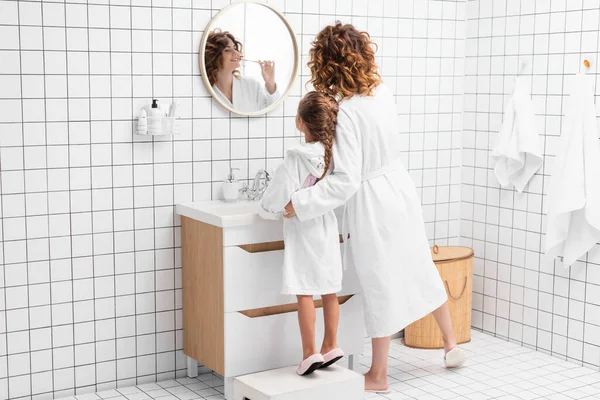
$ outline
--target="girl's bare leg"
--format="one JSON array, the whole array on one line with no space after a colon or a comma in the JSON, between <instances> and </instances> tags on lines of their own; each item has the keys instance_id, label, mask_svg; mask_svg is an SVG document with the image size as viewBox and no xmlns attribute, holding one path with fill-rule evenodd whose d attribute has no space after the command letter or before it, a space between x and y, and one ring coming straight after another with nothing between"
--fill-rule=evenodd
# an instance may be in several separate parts
<instances>
[{"instance_id":1,"label":"girl's bare leg","mask_svg":"<svg viewBox=\"0 0 600 400\"><path fill-rule=\"evenodd\" d=\"M302 341L303 353L303 359L306 359L317 352L315 344L315 324L316 316L313 297L309 295L297 295L298 303L298 319Z\"/></svg>"},{"instance_id":2,"label":"girl's bare leg","mask_svg":"<svg viewBox=\"0 0 600 400\"><path fill-rule=\"evenodd\" d=\"M330 351L338 347L337 342L337 332L339 320L339 304L336 293L332 294L322 295L324 316L324 320L325 332L323 342L321 348L321 354L325 354Z\"/></svg>"}]
</instances>

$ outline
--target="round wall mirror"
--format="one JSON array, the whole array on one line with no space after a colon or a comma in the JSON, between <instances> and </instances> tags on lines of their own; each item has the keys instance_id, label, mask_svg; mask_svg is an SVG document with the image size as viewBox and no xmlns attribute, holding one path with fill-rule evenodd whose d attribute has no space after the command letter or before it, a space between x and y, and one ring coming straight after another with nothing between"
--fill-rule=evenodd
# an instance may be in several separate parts
<instances>
[{"instance_id":1,"label":"round wall mirror","mask_svg":"<svg viewBox=\"0 0 600 400\"><path fill-rule=\"evenodd\" d=\"M298 73L299 59L298 45L290 25L282 14L267 4L253 1L240 1L223 8L210 22L206 28L200 44L199 53L200 70L204 83L214 99L231 112L243 115L260 115L268 112L279 106L287 96Z\"/></svg>"}]
</instances>

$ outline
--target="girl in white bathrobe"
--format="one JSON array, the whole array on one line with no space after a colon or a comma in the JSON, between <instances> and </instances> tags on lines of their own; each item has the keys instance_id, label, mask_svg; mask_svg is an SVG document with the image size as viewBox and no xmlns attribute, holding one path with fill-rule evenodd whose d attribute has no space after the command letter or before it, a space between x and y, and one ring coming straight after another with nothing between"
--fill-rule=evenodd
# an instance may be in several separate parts
<instances>
[{"instance_id":1,"label":"girl in white bathrobe","mask_svg":"<svg viewBox=\"0 0 600 400\"><path fill-rule=\"evenodd\" d=\"M282 294L297 294L299 310L298 315L303 347L303 360L296 371L300 375L308 375L318 368L327 367L343 357L344 353L338 348L336 339L339 314L339 305L336 293L341 290L342 276L342 267L339 240L338 222L333 210L309 220L301 221L296 218L284 220L283 229L285 247L284 256ZM334 98L319 92L310 92L300 101L296 120L297 128L305 134L306 144L288 151L283 162L276 171L272 180L261 201L261 216L268 218L272 215L280 216L292 194L312 186L319 180L326 176L332 163L332 150L338 106ZM321 295L323 301L325 324L325 334L320 353L315 350L315 311L313 295Z\"/></svg>"},{"instance_id":2,"label":"girl in white bathrobe","mask_svg":"<svg viewBox=\"0 0 600 400\"><path fill-rule=\"evenodd\" d=\"M325 91L338 98L340 103L333 154L335 164L332 173L312 187L292 194L290 203L286 207L287 217L296 217L301 221L309 221L346 204L343 222L346 254L344 258L355 268L362 288L366 331L372 339L373 357L371 369L365 376L365 390L380 392L388 392L387 365L391 335L430 313L434 315L442 332L445 344L445 363L447 367L457 367L465 361L465 354L458 346L452 329L445 288L432 259L425 229L420 201L412 179L400 161L397 143L398 131L396 123L397 113L392 92L382 84L375 62L374 45L366 32L360 32L351 25L337 24L325 27L317 36L309 53L309 66L312 76L311 82L315 89Z\"/></svg>"}]
</instances>

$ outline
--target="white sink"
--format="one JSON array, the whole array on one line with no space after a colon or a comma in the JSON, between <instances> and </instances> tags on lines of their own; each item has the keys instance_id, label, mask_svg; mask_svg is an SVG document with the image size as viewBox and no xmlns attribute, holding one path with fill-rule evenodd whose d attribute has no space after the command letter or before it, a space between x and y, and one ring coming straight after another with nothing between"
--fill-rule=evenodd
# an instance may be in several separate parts
<instances>
[{"instance_id":1,"label":"white sink","mask_svg":"<svg viewBox=\"0 0 600 400\"><path fill-rule=\"evenodd\" d=\"M218 201L202 201L176 205L176 213L205 223L220 227L228 227L250 225L254 223L256 219L262 219L258 214L260 205L258 201L241 201L234 203L229 203Z\"/></svg>"}]
</instances>

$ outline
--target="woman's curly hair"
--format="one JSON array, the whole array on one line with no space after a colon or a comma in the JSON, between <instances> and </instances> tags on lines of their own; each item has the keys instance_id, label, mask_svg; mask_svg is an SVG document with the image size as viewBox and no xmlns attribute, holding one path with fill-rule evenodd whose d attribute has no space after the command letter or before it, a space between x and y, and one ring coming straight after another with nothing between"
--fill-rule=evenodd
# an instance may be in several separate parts
<instances>
[{"instance_id":1,"label":"woman's curly hair","mask_svg":"<svg viewBox=\"0 0 600 400\"><path fill-rule=\"evenodd\" d=\"M217 80L219 70L223 67L223 52L229 43L227 39L231 39L234 45L234 49L240 53L242 53L242 45L230 32L226 31L223 32L219 29L215 29L208 35L205 51L205 64L208 78L211 86L215 84ZM237 69L233 73L234 77L239 77L240 73Z\"/></svg>"},{"instance_id":2,"label":"woman's curly hair","mask_svg":"<svg viewBox=\"0 0 600 400\"><path fill-rule=\"evenodd\" d=\"M313 142L317 141L322 143L325 149L325 155L324 159L325 163L324 172L320 179L324 178L330 167L332 159L332 151L339 109L337 101L331 96L323 92L315 91L311 91L303 97L299 103L297 116L302 120Z\"/></svg>"},{"instance_id":3,"label":"woman's curly hair","mask_svg":"<svg viewBox=\"0 0 600 400\"><path fill-rule=\"evenodd\" d=\"M371 41L368 33L359 31L351 24L342 24L338 20L335 24L323 28L312 43L312 47L309 52L310 61L308 63L312 76L311 83L316 90L323 91L341 100L357 95L371 95L374 88L382 82L375 60L375 50L378 46Z\"/></svg>"}]
</instances>

